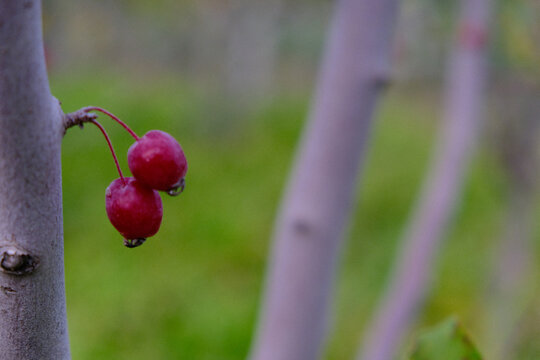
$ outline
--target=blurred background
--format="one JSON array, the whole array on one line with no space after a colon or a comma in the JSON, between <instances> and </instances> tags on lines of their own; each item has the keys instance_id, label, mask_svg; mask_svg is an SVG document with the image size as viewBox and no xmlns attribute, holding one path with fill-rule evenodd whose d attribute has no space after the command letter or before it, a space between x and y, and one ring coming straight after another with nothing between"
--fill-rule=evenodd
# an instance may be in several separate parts
<instances>
[{"instance_id":1,"label":"blurred background","mask_svg":"<svg viewBox=\"0 0 540 360\"><path fill-rule=\"evenodd\" d=\"M197 0L116 1L46 0L44 4L44 36L52 91L67 113L87 105L103 106L128 123L139 135L156 128L169 132L181 142L189 162L186 191L178 198L164 197L164 219L160 232L142 247L132 250L122 247L122 238L109 223L104 209L104 190L118 176L102 135L93 127L69 130L63 142L63 170L67 303L72 355L75 359L175 359L222 360L246 358L258 309L274 217L311 99L333 2L313 0ZM501 346L511 359L540 359L540 295L538 287L539 224L538 191L540 100L540 4L534 0L498 1L489 61L490 77L483 134L471 166L464 192L435 270L433 287L416 329L424 328L451 315L458 315L483 354ZM325 359L352 359L363 331L379 299L408 216L420 189L440 122L445 67L457 8L454 1L403 0L394 51L394 80L379 109L357 195L358 199L337 283L333 329ZM128 173L126 154L132 138L113 122L103 117L101 121L110 133L124 171Z\"/></svg>"}]
</instances>

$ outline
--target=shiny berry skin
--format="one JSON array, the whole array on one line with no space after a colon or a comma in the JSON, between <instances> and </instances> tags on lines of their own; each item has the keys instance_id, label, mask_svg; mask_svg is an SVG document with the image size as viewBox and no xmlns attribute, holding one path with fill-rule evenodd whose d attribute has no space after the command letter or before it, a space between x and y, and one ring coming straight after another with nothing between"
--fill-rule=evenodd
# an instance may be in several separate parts
<instances>
[{"instance_id":1,"label":"shiny berry skin","mask_svg":"<svg viewBox=\"0 0 540 360\"><path fill-rule=\"evenodd\" d=\"M176 139L167 133L159 130L151 130L137 140L128 150L128 165L133 175L136 179L150 188L163 191L167 191L172 195L176 189L183 187L184 180L187 170L187 162L183 151Z\"/></svg>"},{"instance_id":2,"label":"shiny berry skin","mask_svg":"<svg viewBox=\"0 0 540 360\"><path fill-rule=\"evenodd\" d=\"M155 235L159 229L162 219L163 213L162 202L158 192L145 186L132 177L125 177L124 179L120 178L113 181L106 190L106 211L109 219L112 224L125 238L124 244L129 247L133 247L141 245L147 237Z\"/></svg>"}]
</instances>

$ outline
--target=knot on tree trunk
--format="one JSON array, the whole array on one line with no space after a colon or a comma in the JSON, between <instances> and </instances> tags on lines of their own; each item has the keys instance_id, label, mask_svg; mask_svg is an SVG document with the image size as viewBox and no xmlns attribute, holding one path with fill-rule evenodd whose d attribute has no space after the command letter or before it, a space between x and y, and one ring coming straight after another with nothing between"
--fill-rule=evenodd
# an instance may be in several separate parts
<instances>
[{"instance_id":1,"label":"knot on tree trunk","mask_svg":"<svg viewBox=\"0 0 540 360\"><path fill-rule=\"evenodd\" d=\"M39 263L39 259L26 251L20 249L13 246L5 246L0 248L0 270L6 273L13 275L26 275L31 273L38 267Z\"/></svg>"}]
</instances>

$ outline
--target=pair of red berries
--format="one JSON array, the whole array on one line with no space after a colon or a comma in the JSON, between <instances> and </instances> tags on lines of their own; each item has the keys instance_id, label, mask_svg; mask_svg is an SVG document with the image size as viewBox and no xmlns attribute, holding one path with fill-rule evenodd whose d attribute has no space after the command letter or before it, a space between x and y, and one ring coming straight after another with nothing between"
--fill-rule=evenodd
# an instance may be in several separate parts
<instances>
[{"instance_id":1,"label":"pair of red berries","mask_svg":"<svg viewBox=\"0 0 540 360\"><path fill-rule=\"evenodd\" d=\"M160 227L163 215L162 201L158 191L164 191L171 196L178 195L184 188L187 169L187 162L181 146L171 135L159 130L151 130L140 138L122 121L106 110L96 107L86 107L83 112L96 111L103 112L118 122L137 140L128 150L128 165L134 177L127 177L123 176L111 143L103 127L95 119L89 120L99 127L106 139L113 155L120 177L112 182L106 190L106 210L108 217L112 224L124 237L124 245L131 248L142 245L147 238L156 234Z\"/></svg>"}]
</instances>

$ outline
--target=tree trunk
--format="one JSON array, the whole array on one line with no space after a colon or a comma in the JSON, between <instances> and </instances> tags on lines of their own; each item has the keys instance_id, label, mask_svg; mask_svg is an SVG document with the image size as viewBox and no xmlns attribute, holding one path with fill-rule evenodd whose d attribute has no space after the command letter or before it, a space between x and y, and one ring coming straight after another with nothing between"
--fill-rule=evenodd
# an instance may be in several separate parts
<instances>
[{"instance_id":1,"label":"tree trunk","mask_svg":"<svg viewBox=\"0 0 540 360\"><path fill-rule=\"evenodd\" d=\"M483 334L487 345L485 352L486 359L499 360L516 358L513 347L519 333L520 321L528 308L533 304L537 281L533 258L534 251L532 242L532 233L537 220L535 208L537 198L534 191L515 188L510 190L508 209L503 230L497 246L496 265L491 279L489 291L486 295L485 308L486 328Z\"/></svg>"},{"instance_id":2,"label":"tree trunk","mask_svg":"<svg viewBox=\"0 0 540 360\"><path fill-rule=\"evenodd\" d=\"M424 297L432 271L432 263L437 249L440 245L448 221L461 191L465 170L478 134L486 82L486 49L487 31L491 5L491 0L462 0L457 40L449 63L443 128L430 172L418 205L415 210L405 236L402 251L398 253L397 263L389 287L371 326L367 331L363 345L358 354L358 359L367 360L390 360L394 358L404 334L411 324Z\"/></svg>"},{"instance_id":3,"label":"tree trunk","mask_svg":"<svg viewBox=\"0 0 540 360\"><path fill-rule=\"evenodd\" d=\"M63 131L62 114L57 101L50 93L44 59L41 26L41 3L37 0L0 0L0 275L0 340L1 358L6 360L39 359L70 359L66 319L63 256L60 147Z\"/></svg>"},{"instance_id":4,"label":"tree trunk","mask_svg":"<svg viewBox=\"0 0 540 360\"><path fill-rule=\"evenodd\" d=\"M330 34L310 117L276 224L263 304L257 334L251 355L251 360L312 360L319 357L326 333L335 270L342 242L343 230L353 202L356 177L364 152L376 103L388 79L391 42L397 9L397 0L341 0L336 3L337 9Z\"/></svg>"},{"instance_id":5,"label":"tree trunk","mask_svg":"<svg viewBox=\"0 0 540 360\"><path fill-rule=\"evenodd\" d=\"M540 138L540 106L538 99L540 88L535 78L521 75L515 70L498 80L498 89L492 105L496 113L492 128L495 133L494 145L507 179L508 187L505 218L495 248L493 260L493 271L485 293L485 328L483 332L486 345L484 355L491 360L498 360L516 358L516 341L521 334L521 320L529 307L534 306L536 287L536 268L534 258L534 231L537 219L538 183L540 172L540 155L536 149Z\"/></svg>"}]
</instances>

